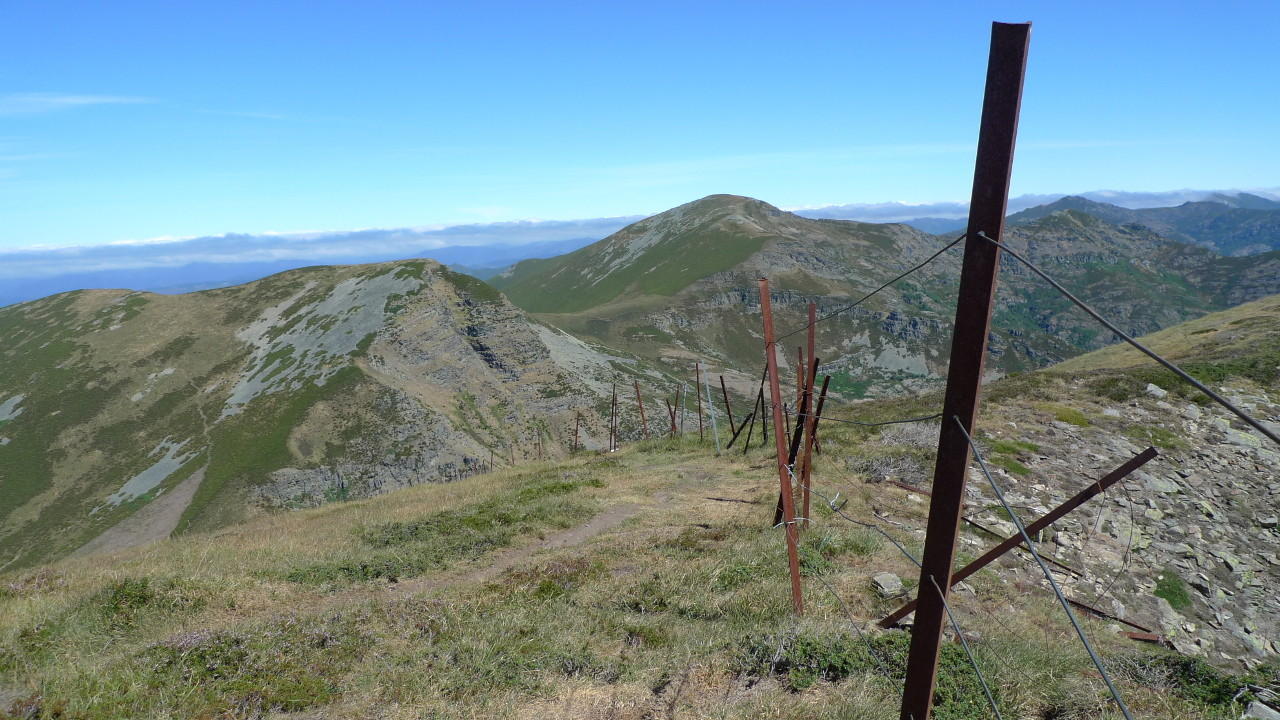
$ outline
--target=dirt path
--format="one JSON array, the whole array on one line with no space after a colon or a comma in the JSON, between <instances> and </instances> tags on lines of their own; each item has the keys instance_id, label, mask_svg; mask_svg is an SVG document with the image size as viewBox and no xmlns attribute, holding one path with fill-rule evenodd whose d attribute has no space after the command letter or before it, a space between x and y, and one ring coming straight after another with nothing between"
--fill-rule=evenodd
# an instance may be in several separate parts
<instances>
[{"instance_id":1,"label":"dirt path","mask_svg":"<svg viewBox=\"0 0 1280 720\"><path fill-rule=\"evenodd\" d=\"M390 587L395 592L404 594L442 589L458 585L487 582L504 572L528 561L536 554L545 550L553 550L576 546L621 524L641 510L642 506L632 503L624 503L609 508L582 524L551 535L540 541L508 549L499 553L485 566L468 569L458 574L418 579L402 582Z\"/></svg>"},{"instance_id":2,"label":"dirt path","mask_svg":"<svg viewBox=\"0 0 1280 720\"><path fill-rule=\"evenodd\" d=\"M171 535L204 478L206 466L198 469L180 483L128 517L105 531L72 553L69 557L78 557L120 550L165 539Z\"/></svg>"}]
</instances>

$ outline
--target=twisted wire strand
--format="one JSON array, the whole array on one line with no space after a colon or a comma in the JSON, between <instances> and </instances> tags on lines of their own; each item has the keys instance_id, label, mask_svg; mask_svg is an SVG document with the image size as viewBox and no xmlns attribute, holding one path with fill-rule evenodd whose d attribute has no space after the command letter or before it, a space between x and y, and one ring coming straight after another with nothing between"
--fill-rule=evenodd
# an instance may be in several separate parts
<instances>
[{"instance_id":1,"label":"twisted wire strand","mask_svg":"<svg viewBox=\"0 0 1280 720\"><path fill-rule=\"evenodd\" d=\"M819 323L855 308L883 290L926 266L965 239L967 234L956 238L922 262L893 278L865 295L855 302L826 314L795 330L775 338L775 344L806 330Z\"/></svg>"},{"instance_id":2,"label":"twisted wire strand","mask_svg":"<svg viewBox=\"0 0 1280 720\"><path fill-rule=\"evenodd\" d=\"M980 231L975 235L989 242L1011 255L1078 307L1134 348L1146 355L1213 400L1274 442L1280 445L1280 436L1266 427L1259 421L1193 377L1177 365L1161 356L1118 328L1090 306L1078 298L1045 272L1005 244L991 238Z\"/></svg>"},{"instance_id":3,"label":"twisted wire strand","mask_svg":"<svg viewBox=\"0 0 1280 720\"><path fill-rule=\"evenodd\" d=\"M806 418L815 418L826 421L868 427L921 422L938 419L944 417L941 412L930 415L883 421L860 421L836 418L826 415L821 415L805 412L794 412L788 408L784 408L784 414Z\"/></svg>"},{"instance_id":4,"label":"twisted wire strand","mask_svg":"<svg viewBox=\"0 0 1280 720\"><path fill-rule=\"evenodd\" d=\"M988 469L974 441L958 416L951 416L964 436L984 476L1021 535L1025 544L1051 586L1069 620L1126 720L1134 719L1106 669L1105 665L1092 646L1057 582L1036 549L1020 518L1005 500L1004 495Z\"/></svg>"}]
</instances>

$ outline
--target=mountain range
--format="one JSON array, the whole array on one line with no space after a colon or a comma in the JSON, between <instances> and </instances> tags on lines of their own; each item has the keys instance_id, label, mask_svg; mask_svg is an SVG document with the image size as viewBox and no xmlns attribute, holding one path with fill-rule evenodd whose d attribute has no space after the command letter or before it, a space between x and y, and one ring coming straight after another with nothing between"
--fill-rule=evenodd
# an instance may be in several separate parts
<instances>
[{"instance_id":1,"label":"mountain range","mask_svg":"<svg viewBox=\"0 0 1280 720\"><path fill-rule=\"evenodd\" d=\"M635 216L563 221L530 221L448 226L224 235L78 246L0 250L0 306L76 289L121 287L170 294L239 284L277 272L319 264L358 264L421 256L434 258L463 272L485 279L518 260L552 257L595 242L643 217ZM929 233L958 233L963 227L967 203L945 202L924 204L869 203L797 209L796 214L813 219L843 219L877 223L904 223ZM1276 194L1186 190L1156 193L1104 191L1088 192L1079 195L1097 203L1114 205L1110 212L1138 209L1158 210L1185 203L1214 203L1242 210L1276 210ZM1279 248L1273 221L1256 218L1215 221L1203 229L1185 228L1190 235L1231 246L1228 255ZM1024 195L1009 199L1009 211L1021 211L1061 200L1062 195ZM1164 234L1167 224L1151 227Z\"/></svg>"},{"instance_id":2,"label":"mountain range","mask_svg":"<svg viewBox=\"0 0 1280 720\"><path fill-rule=\"evenodd\" d=\"M757 277L768 276L784 349L802 344L806 305L813 301L826 319L817 326L817 353L838 397L854 399L936 388L945 373L960 256L954 248L856 308L851 302L940 251L950 240L909 226L806 218L751 198L715 194L628 225L596 243L550 258L523 261L485 282L430 260L302 268L232 287L169 295L123 290L76 291L0 308L0 481L8 500L0 512L0 565L22 566L71 553L86 553L190 531L219 529L261 512L373 495L408 484L456 479L503 460L562 455L574 442L591 449L603 446L612 391L641 389L650 404L649 429L662 432L662 399L687 398L695 360L739 399L755 396L762 344ZM1005 240L1136 336L1280 291L1280 251L1233 258L1133 223L1118 225L1078 209L1061 207L1011 224ZM997 376L1024 372L1106 346L1113 340L1010 258L1002 268L988 367ZM643 437L638 415L629 409L619 420L623 439ZM792 374L796 356L787 351L781 365Z\"/></svg>"}]
</instances>

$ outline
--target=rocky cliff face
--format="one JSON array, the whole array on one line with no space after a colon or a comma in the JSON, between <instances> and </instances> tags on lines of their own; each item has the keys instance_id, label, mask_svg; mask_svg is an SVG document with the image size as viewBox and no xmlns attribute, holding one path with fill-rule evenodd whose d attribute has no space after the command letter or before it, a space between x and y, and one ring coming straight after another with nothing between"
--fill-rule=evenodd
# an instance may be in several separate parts
<instances>
[{"instance_id":1,"label":"rocky cliff face","mask_svg":"<svg viewBox=\"0 0 1280 720\"><path fill-rule=\"evenodd\" d=\"M1001 380L987 388L977 430L983 457L1009 502L1025 521L1035 519L1151 445L1160 455L1044 532L1040 539L1043 552L1057 562L1054 575L1071 597L1161 635L1180 652L1228 665L1253 665L1280 652L1280 600L1274 590L1280 579L1280 481L1280 447L1128 346L1114 346L1038 372ZM1271 429L1280 429L1280 296L1273 296L1143 337L1143 343L1177 362ZM847 467L872 482L889 479L928 489L938 426L888 428L851 452ZM1003 538L1017 533L983 475L975 468L970 472L966 515ZM998 563L995 576L1009 587L1010 598L1029 591L1047 593L1046 582L1030 559L1015 552ZM976 555L992 545L995 539L978 531L962 535L963 551ZM908 521L923 538L923 494L914 497L921 514ZM900 495L905 491L885 483L877 492Z\"/></svg>"},{"instance_id":2,"label":"rocky cliff face","mask_svg":"<svg viewBox=\"0 0 1280 720\"><path fill-rule=\"evenodd\" d=\"M175 297L112 290L69 293L0 310L0 482L6 497L0 508L0 562L18 566L71 551L111 528L118 537L152 538L183 530L214 528L244 517L258 507L294 507L369 495L397 486L458 478L490 462L530 456L539 437L550 454L567 448L573 413L599 404L618 360L526 317L489 286L428 260L362 266L313 268L285 273L247 285ZM586 445L595 444L599 413L590 412L583 432ZM167 493L166 512L134 516Z\"/></svg>"}]
</instances>

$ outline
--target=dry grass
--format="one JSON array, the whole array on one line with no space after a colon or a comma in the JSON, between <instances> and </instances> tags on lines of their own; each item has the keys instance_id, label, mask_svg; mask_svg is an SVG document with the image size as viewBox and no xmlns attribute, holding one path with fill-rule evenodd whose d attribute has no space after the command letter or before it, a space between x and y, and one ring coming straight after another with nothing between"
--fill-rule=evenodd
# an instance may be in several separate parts
<instances>
[{"instance_id":1,"label":"dry grass","mask_svg":"<svg viewBox=\"0 0 1280 720\"><path fill-rule=\"evenodd\" d=\"M608 456L583 456L557 464L530 465L445 485L420 486L378 498L265 517L214 535L184 537L106 557L70 560L0 581L0 685L11 698L28 698L44 717L264 717L289 710L292 717L477 718L896 718L900 679L864 658L855 624L876 638L869 621L897 605L873 592L870 575L890 570L914 585L915 568L887 543L834 516L818 499L805 544L807 610L801 621L791 615L783 543L767 521L777 489L772 460L759 454L714 456L706 447L654 441ZM631 519L578 545L544 549L537 534L414 581L317 586L281 580L281 570L361 551L356 530L393 521L411 521L507 497L522 486L585 473L604 484L572 491L603 509L631 503L640 509ZM1044 712L1100 712L1100 686L1061 616L1040 592L1005 585L994 572L974 576L975 595L959 593L955 604L989 681L997 686L1006 717L1074 717ZM843 477L840 449L855 442L834 429L815 474L823 493L849 499L845 513L880 523L917 554L925 506L893 492ZM835 656L813 655L808 662L854 663L834 680L777 674L744 665L744 653L763 636L785 644L832 639ZM1217 717L1131 682L1126 688L1142 717ZM468 582L469 572L516 550L529 559L489 579ZM1127 643L1090 622L1090 629L1106 652L1132 652ZM987 717L965 705L940 709L939 718ZM967 664L947 671L967 678ZM904 526L881 523L872 510Z\"/></svg>"}]
</instances>

